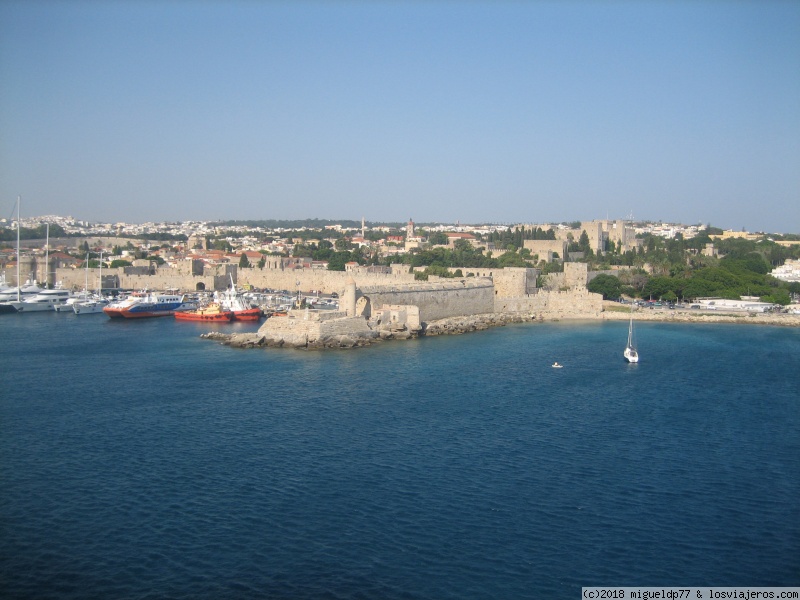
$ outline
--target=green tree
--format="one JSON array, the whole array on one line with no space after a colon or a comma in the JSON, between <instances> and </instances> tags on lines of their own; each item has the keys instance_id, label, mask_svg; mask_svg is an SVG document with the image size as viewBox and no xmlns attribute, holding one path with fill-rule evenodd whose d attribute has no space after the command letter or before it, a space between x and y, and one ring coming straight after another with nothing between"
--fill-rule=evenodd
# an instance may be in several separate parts
<instances>
[{"instance_id":1,"label":"green tree","mask_svg":"<svg viewBox=\"0 0 800 600\"><path fill-rule=\"evenodd\" d=\"M602 294L605 300L620 298L622 285L618 278L614 276L605 274L599 274L590 281L587 287L590 292Z\"/></svg>"},{"instance_id":2,"label":"green tree","mask_svg":"<svg viewBox=\"0 0 800 600\"><path fill-rule=\"evenodd\" d=\"M248 268L250 267L250 263L246 253L242 253L240 259L239 264L239 268Z\"/></svg>"},{"instance_id":3,"label":"green tree","mask_svg":"<svg viewBox=\"0 0 800 600\"><path fill-rule=\"evenodd\" d=\"M428 242L432 245L444 245L444 246L448 245L448 239L447 235L443 232L433 232L428 238Z\"/></svg>"}]
</instances>

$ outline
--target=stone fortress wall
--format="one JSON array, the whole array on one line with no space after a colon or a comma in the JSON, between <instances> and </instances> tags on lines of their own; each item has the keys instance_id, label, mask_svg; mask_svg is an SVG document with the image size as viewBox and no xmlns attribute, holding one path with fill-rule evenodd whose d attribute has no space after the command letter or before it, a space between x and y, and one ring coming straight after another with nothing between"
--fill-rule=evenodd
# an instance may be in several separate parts
<instances>
[{"instance_id":1,"label":"stone fortress wall","mask_svg":"<svg viewBox=\"0 0 800 600\"><path fill-rule=\"evenodd\" d=\"M413 313L417 321L425 323L459 316L499 313L581 312L602 310L602 297L586 291L587 273L586 265L581 263L566 263L560 278L558 291L549 291L536 288L537 268L461 269L465 276L460 278L431 277L429 281L417 281L404 265L385 272L374 272L365 267L356 268L343 272L314 269L253 268L241 269L234 265L206 266L199 275L190 273L194 268L178 269L166 267L155 269L134 266L103 270L104 287L128 289L175 289L185 292L201 290L227 290L231 276L238 286L249 285L260 288L338 293L341 301L340 312L323 314L292 311L291 320L270 319L271 327L292 327L292 336L339 335L337 328L352 332L361 326L336 321L332 316L345 314L348 322L355 318L364 321L375 318L383 310L394 319ZM56 276L67 287L83 288L85 274L81 269L59 269ZM358 280L351 310L347 310L347 295ZM98 269L91 269L89 281L97 281Z\"/></svg>"},{"instance_id":2,"label":"stone fortress wall","mask_svg":"<svg viewBox=\"0 0 800 600\"><path fill-rule=\"evenodd\" d=\"M438 282L419 282L402 285L364 285L359 281L356 302L356 315L371 318L376 310L386 306L419 306L419 319L425 322L461 315L482 314L494 312L495 287L491 279L479 278L470 278L462 280L452 280L444 279Z\"/></svg>"},{"instance_id":3,"label":"stone fortress wall","mask_svg":"<svg viewBox=\"0 0 800 600\"><path fill-rule=\"evenodd\" d=\"M177 289L184 292L203 290L212 291L223 291L229 287L231 275L238 286L284 290L291 292L317 290L326 293L336 292L341 295L350 276L356 277L361 287L390 286L427 283L417 281L407 266L395 267L388 272L373 272L364 267L352 269L347 272L312 269L252 268L240 269L235 265L207 265L200 271L188 264L176 268L168 267L154 268L134 266L102 270L104 288L137 289ZM478 280L487 277L494 282L495 295L503 297L523 295L535 291L537 269L507 268L503 269L462 269L465 277L458 279L431 277L428 283ZM86 275L84 269L60 268L56 270L56 280L61 282L65 288L83 289ZM90 287L95 287L100 269L90 269L88 276Z\"/></svg>"}]
</instances>

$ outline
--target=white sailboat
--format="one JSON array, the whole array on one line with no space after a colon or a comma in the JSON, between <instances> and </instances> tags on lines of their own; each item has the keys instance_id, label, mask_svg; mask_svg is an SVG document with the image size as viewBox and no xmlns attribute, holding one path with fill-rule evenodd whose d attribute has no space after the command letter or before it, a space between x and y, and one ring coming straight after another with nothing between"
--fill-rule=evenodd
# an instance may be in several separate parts
<instances>
[{"instance_id":1,"label":"white sailboat","mask_svg":"<svg viewBox=\"0 0 800 600\"><path fill-rule=\"evenodd\" d=\"M76 315L85 314L94 314L103 313L103 309L109 304L108 300L103 297L102 292L102 251L99 258L99 283L97 293L83 301L74 303L72 309ZM88 252L87 255L87 279L86 288L88 291Z\"/></svg>"},{"instance_id":2,"label":"white sailboat","mask_svg":"<svg viewBox=\"0 0 800 600\"><path fill-rule=\"evenodd\" d=\"M16 252L16 275L17 283L16 287L4 291L0 296L0 312L18 312L24 298L44 290L37 285L35 280L29 280L25 285L21 284L20 277L20 228L21 196L17 197L17 229Z\"/></svg>"},{"instance_id":3,"label":"white sailboat","mask_svg":"<svg viewBox=\"0 0 800 600\"><path fill-rule=\"evenodd\" d=\"M634 337L633 322L633 302L631 305L631 310L629 328L627 344L623 354L626 361L630 363L638 363L639 359L638 351L637 351Z\"/></svg>"}]
</instances>

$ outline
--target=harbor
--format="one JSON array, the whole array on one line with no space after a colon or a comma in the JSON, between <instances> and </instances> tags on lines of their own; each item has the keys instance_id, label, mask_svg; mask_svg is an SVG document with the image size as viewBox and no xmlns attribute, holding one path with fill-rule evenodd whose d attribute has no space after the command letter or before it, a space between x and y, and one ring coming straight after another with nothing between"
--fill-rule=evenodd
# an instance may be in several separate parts
<instances>
[{"instance_id":1,"label":"harbor","mask_svg":"<svg viewBox=\"0 0 800 600\"><path fill-rule=\"evenodd\" d=\"M4 480L0 549L0 579L7 597L380 598L391 600L515 598L569 600L592 582L638 585L675 585L675 573L697 585L794 585L799 568L798 410L799 328L719 324L636 322L639 364L623 361L628 322L565 320L494 327L473 335L423 337L359 352L237 351L199 338L212 327L244 334L258 330L262 321L211 325L162 319L115 320L54 313L2 318L0 476Z\"/></svg>"}]
</instances>

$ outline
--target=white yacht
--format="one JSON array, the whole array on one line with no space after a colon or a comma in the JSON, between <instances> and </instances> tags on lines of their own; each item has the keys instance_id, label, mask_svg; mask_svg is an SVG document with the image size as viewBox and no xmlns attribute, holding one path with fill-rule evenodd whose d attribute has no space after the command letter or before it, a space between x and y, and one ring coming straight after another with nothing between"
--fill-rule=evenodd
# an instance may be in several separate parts
<instances>
[{"instance_id":1,"label":"white yacht","mask_svg":"<svg viewBox=\"0 0 800 600\"><path fill-rule=\"evenodd\" d=\"M19 289L20 300L30 297L44 290L45 288L40 287L35 279L33 280L29 279ZM0 292L0 302L6 302L14 300L18 300L18 287L8 287Z\"/></svg>"},{"instance_id":2,"label":"white yacht","mask_svg":"<svg viewBox=\"0 0 800 600\"><path fill-rule=\"evenodd\" d=\"M95 297L97 298L85 301L75 302L70 306L76 315L84 314L88 314L103 313L103 309L109 305L109 301L107 299L100 297Z\"/></svg>"},{"instance_id":3,"label":"white yacht","mask_svg":"<svg viewBox=\"0 0 800 600\"><path fill-rule=\"evenodd\" d=\"M42 290L38 293L19 302L12 302L16 307L18 312L28 313L30 312L53 311L59 306L66 304L67 300L72 296L72 291L65 289L57 288L55 289L48 289Z\"/></svg>"}]
</instances>

